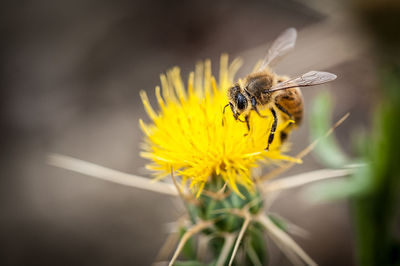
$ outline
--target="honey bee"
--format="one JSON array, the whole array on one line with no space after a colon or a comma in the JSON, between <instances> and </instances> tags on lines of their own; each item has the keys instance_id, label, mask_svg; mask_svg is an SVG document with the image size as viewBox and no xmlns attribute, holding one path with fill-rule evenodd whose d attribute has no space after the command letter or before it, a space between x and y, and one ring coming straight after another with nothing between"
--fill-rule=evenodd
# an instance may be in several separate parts
<instances>
[{"instance_id":1,"label":"honey bee","mask_svg":"<svg viewBox=\"0 0 400 266\"><path fill-rule=\"evenodd\" d=\"M308 72L295 78L289 79L288 77L275 74L269 67L280 58L285 55L294 47L297 36L297 32L294 28L290 28L285 31L274 41L261 65L256 72L250 74L244 78L243 82L237 83L228 90L228 96L229 102L224 108L224 114L226 106L230 106L235 119L247 124L248 131L250 131L249 118L251 111L255 111L260 117L266 117L260 114L259 109L269 109L273 117L273 121L271 129L269 133L267 151L274 138L275 133L278 123L278 118L284 122L290 120L294 120L294 125L290 124L282 131L280 136L282 141L286 139L288 133L292 127L300 125L303 117L303 97L299 87L304 87L322 84L336 79L336 75L327 72L313 71ZM243 114L244 121L238 117Z\"/></svg>"}]
</instances>

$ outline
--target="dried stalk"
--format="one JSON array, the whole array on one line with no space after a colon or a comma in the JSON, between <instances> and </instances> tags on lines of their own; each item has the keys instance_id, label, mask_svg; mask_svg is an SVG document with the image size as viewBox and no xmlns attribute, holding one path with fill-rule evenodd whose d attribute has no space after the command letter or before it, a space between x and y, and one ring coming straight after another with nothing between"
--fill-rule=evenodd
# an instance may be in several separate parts
<instances>
[{"instance_id":1,"label":"dried stalk","mask_svg":"<svg viewBox=\"0 0 400 266\"><path fill-rule=\"evenodd\" d=\"M340 169L336 170L332 169L323 169L319 170L313 171L278 179L267 182L264 186L264 191L269 192L282 190L300 186L313 182L326 179L338 177L347 176L355 171L352 169Z\"/></svg>"},{"instance_id":2,"label":"dried stalk","mask_svg":"<svg viewBox=\"0 0 400 266\"><path fill-rule=\"evenodd\" d=\"M225 234L225 241L222 249L217 261L216 266L221 266L225 265L225 262L234 243L235 237L236 239L236 234L229 233L231 234Z\"/></svg>"},{"instance_id":3,"label":"dried stalk","mask_svg":"<svg viewBox=\"0 0 400 266\"><path fill-rule=\"evenodd\" d=\"M339 126L347 119L350 114L346 113L343 117L336 122L324 135L320 137L315 140L309 145L295 156L296 159L301 159L310 153L321 140L327 137L332 134L335 129ZM266 175L257 179L257 182L261 182L272 179L273 178L288 170L297 164L294 162L290 162L272 171Z\"/></svg>"},{"instance_id":4,"label":"dried stalk","mask_svg":"<svg viewBox=\"0 0 400 266\"><path fill-rule=\"evenodd\" d=\"M47 159L47 163L54 166L65 169L80 173L88 176L95 177L107 181L123 185L136 188L168 195L173 196L177 196L178 194L173 185L168 184L160 182L154 182L150 179L130 174L125 173L95 164L71 157L59 154L49 154Z\"/></svg>"},{"instance_id":5,"label":"dried stalk","mask_svg":"<svg viewBox=\"0 0 400 266\"><path fill-rule=\"evenodd\" d=\"M304 261L307 265L311 265L312 266L317 265L301 248L291 237L279 228L265 215L261 215L256 218L258 222L262 224L273 239L279 240L285 248L284 251L287 248L294 253Z\"/></svg>"},{"instance_id":6,"label":"dried stalk","mask_svg":"<svg viewBox=\"0 0 400 266\"><path fill-rule=\"evenodd\" d=\"M236 242L229 262L229 266L231 266L232 265L237 252L242 239L247 228L251 220L251 215L247 212L245 212L245 219L242 226L238 236L236 240Z\"/></svg>"},{"instance_id":7,"label":"dried stalk","mask_svg":"<svg viewBox=\"0 0 400 266\"><path fill-rule=\"evenodd\" d=\"M214 221L201 221L188 230L182 237L172 258L169 264L169 266L172 266L176 260L184 246L187 241L188 240L195 234L208 227L212 226Z\"/></svg>"}]
</instances>

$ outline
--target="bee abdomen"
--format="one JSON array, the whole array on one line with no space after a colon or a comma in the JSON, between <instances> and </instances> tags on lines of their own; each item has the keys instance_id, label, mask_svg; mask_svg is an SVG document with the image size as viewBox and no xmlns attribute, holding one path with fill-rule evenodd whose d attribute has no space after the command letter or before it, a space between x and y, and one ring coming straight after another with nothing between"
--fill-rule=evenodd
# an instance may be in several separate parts
<instances>
[{"instance_id":1,"label":"bee abdomen","mask_svg":"<svg viewBox=\"0 0 400 266\"><path fill-rule=\"evenodd\" d=\"M301 92L298 88L292 88L294 89L289 89L281 92L280 95L276 96L275 101L276 104L279 109L284 113L290 117L287 118L290 118L294 120L296 125L298 125L302 122L303 114L303 98Z\"/></svg>"}]
</instances>

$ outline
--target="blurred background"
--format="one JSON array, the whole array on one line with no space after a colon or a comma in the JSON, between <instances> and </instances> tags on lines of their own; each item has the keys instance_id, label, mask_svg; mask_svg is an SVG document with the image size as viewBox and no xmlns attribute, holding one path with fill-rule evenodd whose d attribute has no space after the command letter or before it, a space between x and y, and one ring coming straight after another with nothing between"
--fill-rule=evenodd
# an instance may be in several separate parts
<instances>
[{"instance_id":1,"label":"blurred background","mask_svg":"<svg viewBox=\"0 0 400 266\"><path fill-rule=\"evenodd\" d=\"M163 1L159 0L115 1L65 1L38 0L34 1L2 1L0 11L0 68L1 180L0 265L151 265L167 235L166 224L175 221L183 212L178 200L170 197L113 184L47 165L46 156L51 151L79 158L125 172L149 177L143 166L148 162L139 157L142 135L138 126L138 118L146 118L139 96L139 90L145 90L154 101L154 87L159 84L159 74L176 65L181 66L184 79L197 61L210 58L216 71L221 53L244 57L245 65L238 74L246 75L256 61L263 57L270 41L286 28L295 27L299 32L298 47L277 66L277 73L293 75L312 70L325 70L338 74L338 80L328 85L304 89L306 117L315 93L322 90L331 91L335 101L332 119L336 120L347 112L351 112L350 118L335 132L340 144L352 155L350 132L368 127L375 100L377 96L373 48L351 7L344 5L347 1L296 1L292 0L252 1ZM305 250L319 265L354 265L353 232L347 201L343 200L329 203L311 204L301 199L300 190L290 190L276 201L273 210L309 231L310 239L296 239ZM292 148L291 154L295 154L309 143L308 122L291 135ZM316 159L309 155L302 165L291 170L290 174L322 168ZM291 265L280 252L271 247L271 265Z\"/></svg>"}]
</instances>

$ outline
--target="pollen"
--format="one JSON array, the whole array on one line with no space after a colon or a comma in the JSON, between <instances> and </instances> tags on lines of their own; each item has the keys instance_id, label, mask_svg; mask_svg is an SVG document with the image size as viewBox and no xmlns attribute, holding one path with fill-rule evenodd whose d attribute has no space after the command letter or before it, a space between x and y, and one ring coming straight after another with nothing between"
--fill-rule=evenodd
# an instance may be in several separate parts
<instances>
[{"instance_id":1,"label":"pollen","mask_svg":"<svg viewBox=\"0 0 400 266\"><path fill-rule=\"evenodd\" d=\"M252 112L249 119L250 129L249 132L242 116L235 120L229 107L224 110L224 106L228 104L227 92L234 82L234 77L241 64L241 60L237 59L229 64L227 55L221 55L218 82L211 72L211 61L207 60L196 65L195 70L189 74L187 85L183 81L178 67L173 68L160 76L162 86L154 88L158 106L157 111L151 106L147 94L143 91L139 92L150 121L146 123L140 120L140 126L144 134L141 156L150 160L146 168L152 171L156 179L166 178L173 170L176 176L180 176L183 187L187 184L192 192L199 196L207 182L212 178L220 178L236 193L241 196L238 185L252 191L254 187L254 181L252 177L252 170L264 163L271 163L284 160L294 161L295 159L282 153L283 147L279 137L281 131L285 129L291 121L284 123L278 123L274 140L267 151L265 151L273 120L271 112L267 109L260 111L264 118Z\"/></svg>"}]
</instances>

